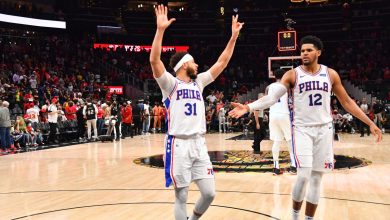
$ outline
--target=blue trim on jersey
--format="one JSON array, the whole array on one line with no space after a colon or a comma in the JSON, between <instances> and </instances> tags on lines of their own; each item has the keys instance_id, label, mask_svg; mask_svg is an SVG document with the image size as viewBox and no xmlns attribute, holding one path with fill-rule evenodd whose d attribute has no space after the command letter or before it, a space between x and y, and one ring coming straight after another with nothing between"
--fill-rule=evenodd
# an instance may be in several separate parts
<instances>
[{"instance_id":1,"label":"blue trim on jersey","mask_svg":"<svg viewBox=\"0 0 390 220\"><path fill-rule=\"evenodd\" d=\"M172 154L172 147L174 136L170 135L167 135L167 137L165 149L165 166L164 164L165 170L165 183L166 187L169 187L172 183L173 180L172 180L170 172L171 170L171 160L173 155Z\"/></svg>"},{"instance_id":2,"label":"blue trim on jersey","mask_svg":"<svg viewBox=\"0 0 390 220\"><path fill-rule=\"evenodd\" d=\"M293 155L294 161L291 161L292 164L291 165L292 167L296 167L297 168L298 163L296 157L295 135L294 126L295 128L294 121L294 95L293 97L294 91L292 90L290 90L289 99L291 96L291 105L289 105L290 117L291 135L292 135L291 146L292 149L291 150Z\"/></svg>"},{"instance_id":3,"label":"blue trim on jersey","mask_svg":"<svg viewBox=\"0 0 390 220\"><path fill-rule=\"evenodd\" d=\"M178 86L178 82L176 80L175 85L173 89L167 98L170 98L176 90Z\"/></svg>"},{"instance_id":4,"label":"blue trim on jersey","mask_svg":"<svg viewBox=\"0 0 390 220\"><path fill-rule=\"evenodd\" d=\"M167 97L164 101L164 102L166 109L168 109L170 105L170 99L168 98Z\"/></svg>"},{"instance_id":5,"label":"blue trim on jersey","mask_svg":"<svg viewBox=\"0 0 390 220\"><path fill-rule=\"evenodd\" d=\"M164 104L167 110L167 112L165 116L165 129L168 135L169 130L168 132L169 125L169 121L168 119L169 115L168 117L169 112L168 111L170 104L170 100L171 99L167 98L164 100Z\"/></svg>"},{"instance_id":6,"label":"blue trim on jersey","mask_svg":"<svg viewBox=\"0 0 390 220\"><path fill-rule=\"evenodd\" d=\"M296 153L295 138L294 132L294 128L293 125L291 129L292 131L292 142L291 140L292 148L292 152L294 160L295 161L290 161L292 162L291 166L297 168L298 164L296 158Z\"/></svg>"}]
</instances>

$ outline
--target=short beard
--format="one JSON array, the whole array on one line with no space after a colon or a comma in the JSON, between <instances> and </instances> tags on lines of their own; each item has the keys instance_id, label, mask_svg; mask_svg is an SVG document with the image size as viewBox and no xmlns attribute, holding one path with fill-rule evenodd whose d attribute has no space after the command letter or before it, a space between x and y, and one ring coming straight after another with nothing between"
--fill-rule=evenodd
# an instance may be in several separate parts
<instances>
[{"instance_id":1,"label":"short beard","mask_svg":"<svg viewBox=\"0 0 390 220\"><path fill-rule=\"evenodd\" d=\"M187 69L187 76L188 76L193 80L195 80L197 77L197 75L193 69Z\"/></svg>"}]
</instances>

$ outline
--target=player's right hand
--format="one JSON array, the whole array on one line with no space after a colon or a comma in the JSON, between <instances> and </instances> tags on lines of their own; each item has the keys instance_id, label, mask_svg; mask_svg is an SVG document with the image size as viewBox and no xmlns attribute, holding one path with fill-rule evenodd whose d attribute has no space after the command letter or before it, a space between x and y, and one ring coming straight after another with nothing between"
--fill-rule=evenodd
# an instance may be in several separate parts
<instances>
[{"instance_id":1,"label":"player's right hand","mask_svg":"<svg viewBox=\"0 0 390 220\"><path fill-rule=\"evenodd\" d=\"M376 142L378 142L379 143L382 139L382 133L380 129L373 123L370 126L370 130L372 134L376 137Z\"/></svg>"},{"instance_id":2,"label":"player's right hand","mask_svg":"<svg viewBox=\"0 0 390 220\"><path fill-rule=\"evenodd\" d=\"M232 35L236 37L238 37L239 33L242 28L244 24L243 22L238 22L238 15L233 15L232 18Z\"/></svg>"},{"instance_id":3,"label":"player's right hand","mask_svg":"<svg viewBox=\"0 0 390 220\"><path fill-rule=\"evenodd\" d=\"M168 15L167 17L168 12L168 8L165 6L161 4L162 5L158 5L155 9L156 18L157 22L157 29L164 30L169 27L172 23L172 22L176 20L175 18L170 18L172 19L168 20Z\"/></svg>"},{"instance_id":4,"label":"player's right hand","mask_svg":"<svg viewBox=\"0 0 390 220\"><path fill-rule=\"evenodd\" d=\"M248 112L248 108L244 105L240 103L231 102L230 104L235 108L229 112L229 116L236 118L238 118L247 113Z\"/></svg>"}]
</instances>

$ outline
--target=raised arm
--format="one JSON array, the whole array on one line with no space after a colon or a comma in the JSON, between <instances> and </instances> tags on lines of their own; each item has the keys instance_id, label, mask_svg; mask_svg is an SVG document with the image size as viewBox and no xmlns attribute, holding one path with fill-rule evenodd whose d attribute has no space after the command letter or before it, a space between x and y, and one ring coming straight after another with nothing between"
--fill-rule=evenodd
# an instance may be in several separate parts
<instances>
[{"instance_id":1,"label":"raised arm","mask_svg":"<svg viewBox=\"0 0 390 220\"><path fill-rule=\"evenodd\" d=\"M161 53L163 36L166 29L171 25L174 20L175 22L175 18L168 20L167 13L168 15L168 8L162 5L158 5L155 9L156 18L157 26L156 32L152 45L152 47L150 55L150 62L152 69L154 78L158 78L165 72L165 68L163 63L161 60Z\"/></svg>"},{"instance_id":2,"label":"raised arm","mask_svg":"<svg viewBox=\"0 0 390 220\"><path fill-rule=\"evenodd\" d=\"M337 97L344 109L360 120L366 124L370 127L370 131L376 136L377 140L377 142L380 142L382 138L382 134L380 129L376 126L374 122L369 119L366 115L349 96L342 85L341 80L338 74L335 70L331 69L329 69L329 73L333 83L332 85L332 89L334 93Z\"/></svg>"},{"instance_id":3,"label":"raised arm","mask_svg":"<svg viewBox=\"0 0 390 220\"><path fill-rule=\"evenodd\" d=\"M281 83L276 83L277 86L275 88L272 93L270 93L264 96L256 101L251 103L247 105L245 105L238 103L231 103L235 108L229 112L229 116L233 117L238 118L247 113L247 112L251 112L255 110L260 110L268 108L277 102L287 91L289 89L293 87L295 82L295 72L292 70L288 70L290 71L286 72L280 82Z\"/></svg>"},{"instance_id":4,"label":"raised arm","mask_svg":"<svg viewBox=\"0 0 390 220\"><path fill-rule=\"evenodd\" d=\"M244 23L242 23L238 22L238 15L234 16L232 16L232 35L227 45L215 64L210 68L210 72L214 80L215 79L216 79L221 72L225 69L232 56L236 42L237 39L240 31Z\"/></svg>"}]
</instances>

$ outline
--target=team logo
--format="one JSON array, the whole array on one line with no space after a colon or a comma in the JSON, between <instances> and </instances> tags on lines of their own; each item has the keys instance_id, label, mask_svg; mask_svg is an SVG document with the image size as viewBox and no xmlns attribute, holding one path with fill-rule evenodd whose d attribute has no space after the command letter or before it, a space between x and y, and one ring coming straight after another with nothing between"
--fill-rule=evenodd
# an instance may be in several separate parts
<instances>
[{"instance_id":1,"label":"team logo","mask_svg":"<svg viewBox=\"0 0 390 220\"><path fill-rule=\"evenodd\" d=\"M207 168L207 175L214 175L214 173L213 168Z\"/></svg>"},{"instance_id":2,"label":"team logo","mask_svg":"<svg viewBox=\"0 0 390 220\"><path fill-rule=\"evenodd\" d=\"M261 155L255 154L251 151L239 150L241 151L208 151L212 165L205 168L204 172L207 172L207 175L214 175L214 172L259 172L263 173L268 172L272 172L273 166L273 156L271 151L263 151ZM342 155L335 155L334 158L337 163L332 160L328 160L324 161L324 168L328 170L349 168L347 169L363 167L372 163L364 158L359 158ZM154 155L154 156L138 158L134 160L134 163L155 168L163 168L165 164L163 158L164 155ZM280 151L280 168L286 172L290 166L290 156L288 151Z\"/></svg>"},{"instance_id":3,"label":"team logo","mask_svg":"<svg viewBox=\"0 0 390 220\"><path fill-rule=\"evenodd\" d=\"M323 168L328 169L334 170L333 169L333 163L325 163L325 167Z\"/></svg>"}]
</instances>

